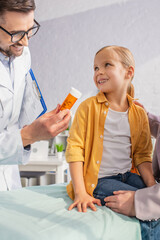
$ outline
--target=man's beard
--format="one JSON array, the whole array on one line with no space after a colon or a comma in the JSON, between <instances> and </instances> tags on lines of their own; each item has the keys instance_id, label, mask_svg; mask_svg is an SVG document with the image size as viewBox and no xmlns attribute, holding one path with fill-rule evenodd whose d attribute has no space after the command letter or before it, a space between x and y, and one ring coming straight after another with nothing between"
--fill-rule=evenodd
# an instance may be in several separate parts
<instances>
[{"instance_id":1,"label":"man's beard","mask_svg":"<svg viewBox=\"0 0 160 240\"><path fill-rule=\"evenodd\" d=\"M12 50L5 50L1 48L0 47L0 52L1 52L5 55L9 57L11 57L13 55L11 51Z\"/></svg>"},{"instance_id":2,"label":"man's beard","mask_svg":"<svg viewBox=\"0 0 160 240\"><path fill-rule=\"evenodd\" d=\"M0 52L1 52L8 57L12 57L10 56L16 57L16 56L12 51L10 48L11 46L16 45L23 46L21 44L17 43L18 44L14 44L9 47L9 49L2 49L0 46ZM23 51L22 50L22 52L23 52Z\"/></svg>"}]
</instances>

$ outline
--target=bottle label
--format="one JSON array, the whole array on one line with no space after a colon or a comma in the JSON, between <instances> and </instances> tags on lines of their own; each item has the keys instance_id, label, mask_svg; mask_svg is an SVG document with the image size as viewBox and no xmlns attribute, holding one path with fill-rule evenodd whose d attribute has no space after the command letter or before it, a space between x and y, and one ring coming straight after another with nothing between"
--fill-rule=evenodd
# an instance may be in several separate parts
<instances>
[{"instance_id":1,"label":"bottle label","mask_svg":"<svg viewBox=\"0 0 160 240\"><path fill-rule=\"evenodd\" d=\"M68 95L62 104L60 108L60 110L69 109L69 111L77 100L78 99L69 93Z\"/></svg>"}]
</instances>

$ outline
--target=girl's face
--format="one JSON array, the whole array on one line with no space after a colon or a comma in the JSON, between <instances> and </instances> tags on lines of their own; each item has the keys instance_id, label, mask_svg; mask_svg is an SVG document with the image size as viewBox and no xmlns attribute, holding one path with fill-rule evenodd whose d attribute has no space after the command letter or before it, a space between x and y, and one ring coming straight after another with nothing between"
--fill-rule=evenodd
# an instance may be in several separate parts
<instances>
[{"instance_id":1,"label":"girl's face","mask_svg":"<svg viewBox=\"0 0 160 240\"><path fill-rule=\"evenodd\" d=\"M110 49L104 49L98 53L95 57L94 62L94 80L95 84L100 91L106 93L120 92L126 90L128 85L128 81L125 81L127 72L127 70L122 64L118 55L114 50Z\"/></svg>"}]
</instances>

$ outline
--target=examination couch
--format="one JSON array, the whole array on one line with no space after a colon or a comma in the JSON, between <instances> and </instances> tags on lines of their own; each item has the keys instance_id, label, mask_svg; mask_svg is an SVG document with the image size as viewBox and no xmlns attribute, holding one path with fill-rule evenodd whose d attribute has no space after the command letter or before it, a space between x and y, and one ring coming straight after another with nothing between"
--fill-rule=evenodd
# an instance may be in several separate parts
<instances>
[{"instance_id":1,"label":"examination couch","mask_svg":"<svg viewBox=\"0 0 160 240\"><path fill-rule=\"evenodd\" d=\"M74 240L141 240L140 226L139 221L135 218L130 218L116 213L105 207L97 207L97 211L94 212L88 208L87 213L79 213L76 208L71 211L67 210L72 201L69 198L66 192L66 187L64 184L60 185L41 186L34 186L6 192L0 192L0 240Z\"/></svg>"}]
</instances>

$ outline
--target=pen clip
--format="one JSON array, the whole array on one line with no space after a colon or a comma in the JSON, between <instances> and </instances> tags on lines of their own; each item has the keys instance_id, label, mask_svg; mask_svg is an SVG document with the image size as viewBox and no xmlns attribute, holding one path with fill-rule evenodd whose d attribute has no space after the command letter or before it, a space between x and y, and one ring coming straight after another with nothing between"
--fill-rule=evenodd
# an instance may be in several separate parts
<instances>
[{"instance_id":1,"label":"pen clip","mask_svg":"<svg viewBox=\"0 0 160 240\"><path fill-rule=\"evenodd\" d=\"M38 88L35 80L33 80L32 85L33 83L33 88L34 92L38 99L41 99L41 95Z\"/></svg>"}]
</instances>

